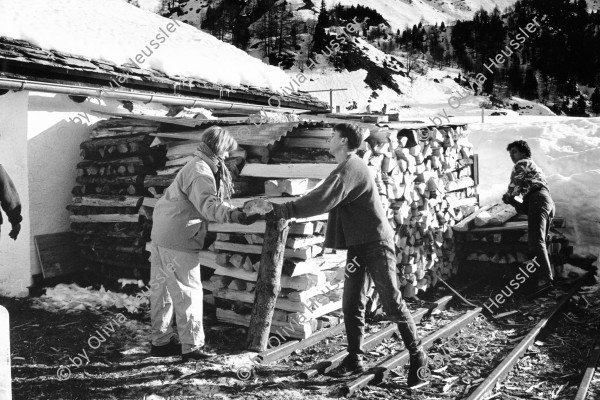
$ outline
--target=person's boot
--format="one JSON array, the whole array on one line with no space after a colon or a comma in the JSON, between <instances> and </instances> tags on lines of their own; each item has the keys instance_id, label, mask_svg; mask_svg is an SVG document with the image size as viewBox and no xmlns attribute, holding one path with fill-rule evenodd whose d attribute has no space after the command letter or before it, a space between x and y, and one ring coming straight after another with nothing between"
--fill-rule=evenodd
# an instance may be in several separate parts
<instances>
[{"instance_id":1,"label":"person's boot","mask_svg":"<svg viewBox=\"0 0 600 400\"><path fill-rule=\"evenodd\" d=\"M182 354L182 358L183 362L192 361L204 360L208 360L214 358L217 354L205 347L201 347L203 348L196 349L191 352L185 353Z\"/></svg>"},{"instance_id":2,"label":"person's boot","mask_svg":"<svg viewBox=\"0 0 600 400\"><path fill-rule=\"evenodd\" d=\"M339 366L330 371L328 375L335 377L346 377L364 372L365 371L363 363L361 358L359 357L348 355L344 359Z\"/></svg>"},{"instance_id":3,"label":"person's boot","mask_svg":"<svg viewBox=\"0 0 600 400\"><path fill-rule=\"evenodd\" d=\"M407 387L413 387L427 380L430 375L428 368L428 357L426 352L420 345L415 352L410 355L410 363L408 375L407 380Z\"/></svg>"},{"instance_id":4,"label":"person's boot","mask_svg":"<svg viewBox=\"0 0 600 400\"><path fill-rule=\"evenodd\" d=\"M173 340L170 341L170 342L164 345L156 346L151 344L151 355L155 357L164 357L179 356L181 353L181 344Z\"/></svg>"}]
</instances>

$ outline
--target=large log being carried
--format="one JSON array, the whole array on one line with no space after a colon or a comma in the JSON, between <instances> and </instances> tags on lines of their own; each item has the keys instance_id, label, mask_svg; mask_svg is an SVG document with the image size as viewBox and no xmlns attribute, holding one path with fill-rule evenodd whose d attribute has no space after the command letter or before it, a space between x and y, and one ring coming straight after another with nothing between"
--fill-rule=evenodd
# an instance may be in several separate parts
<instances>
[{"instance_id":1,"label":"large log being carried","mask_svg":"<svg viewBox=\"0 0 600 400\"><path fill-rule=\"evenodd\" d=\"M272 320L276 301L281 289L281 275L284 257L285 247L289 229L289 222L282 219L280 220L267 220L261 260L258 275L255 292L255 299L248 332L247 347L249 350L261 352L267 349Z\"/></svg>"}]
</instances>

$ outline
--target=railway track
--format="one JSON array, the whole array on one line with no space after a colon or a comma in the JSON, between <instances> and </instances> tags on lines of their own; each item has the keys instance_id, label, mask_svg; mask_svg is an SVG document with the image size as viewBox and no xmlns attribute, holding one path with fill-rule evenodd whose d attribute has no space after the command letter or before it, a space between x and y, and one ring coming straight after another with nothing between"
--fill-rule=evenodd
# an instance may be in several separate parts
<instances>
[{"instance_id":1,"label":"railway track","mask_svg":"<svg viewBox=\"0 0 600 400\"><path fill-rule=\"evenodd\" d=\"M590 393L590 387L592 383L596 370L600 356L600 340L597 340L591 350L582 379L575 397L575 400L597 399L600 393Z\"/></svg>"},{"instance_id":2,"label":"railway track","mask_svg":"<svg viewBox=\"0 0 600 400\"><path fill-rule=\"evenodd\" d=\"M513 345L508 354L498 354L501 358L495 360L495 367L485 375L470 380L460 392L460 396L451 398L464 398L470 400L497 398L500 394L493 393L494 389L514 368L530 346L553 330L552 322L560 315L565 306L585 282L584 277L572 283L565 294L558 298L528 332L516 338L504 338L504 342ZM470 368L468 362L472 357L476 366L479 361L476 353L468 348L460 349L463 344L459 338L452 338L476 321L485 322L482 306L467 310L449 322L426 335L422 339L424 347L429 349L431 362L429 368L421 372L422 377L432 381L438 379L447 384L431 386L426 384L412 390L426 390L425 394L430 397L437 395L448 398L447 389L455 380L445 379L435 374L453 367L452 362L468 360L463 366L465 370ZM367 364L367 371L336 388L340 395L351 396L371 385L384 384L393 370L396 378L399 374L394 370L408 363L409 357L407 350L403 350L373 361ZM326 359L319 361L298 375L300 379L310 380L326 374L340 364L347 354L344 349ZM368 353L397 332L395 325L392 324L364 338L365 353ZM576 400L587 400L586 393L594 374L594 369L600 355L600 341L593 350L578 396ZM413 313L417 323L426 315L436 310L444 310L451 299L460 297L457 294L443 297L426 308L422 308ZM301 347L298 342L285 348L261 354L264 360L273 361L290 354ZM309 346L327 337L328 333L321 333ZM491 340L490 347L502 347L506 353L506 345L500 346ZM389 383L392 387L409 389L405 386ZM338 327L334 332L340 333L344 329ZM485 346L479 351L485 351ZM487 369L476 367L483 371Z\"/></svg>"}]
</instances>

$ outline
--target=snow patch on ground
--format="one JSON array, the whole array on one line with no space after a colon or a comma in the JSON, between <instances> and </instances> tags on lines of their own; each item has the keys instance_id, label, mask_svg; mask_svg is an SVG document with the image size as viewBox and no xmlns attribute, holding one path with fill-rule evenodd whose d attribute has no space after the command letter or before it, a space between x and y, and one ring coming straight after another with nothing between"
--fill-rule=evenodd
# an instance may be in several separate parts
<instances>
[{"instance_id":1,"label":"snow patch on ground","mask_svg":"<svg viewBox=\"0 0 600 400\"><path fill-rule=\"evenodd\" d=\"M136 313L141 311L141 307L149 304L148 297L142 297L139 298L122 293L117 293L105 290L102 286L100 290L95 290L90 287L86 288L82 288L76 284L59 284L55 287L46 289L46 294L34 300L35 307L54 312L63 311L67 312L90 311L94 312L113 307L120 309L126 308L130 313Z\"/></svg>"},{"instance_id":2,"label":"snow patch on ground","mask_svg":"<svg viewBox=\"0 0 600 400\"><path fill-rule=\"evenodd\" d=\"M153 68L172 76L194 77L217 84L242 85L265 87L275 90L288 82L285 73L275 67L267 65L231 45L221 42L212 36L184 23L175 26L174 32L167 31L167 25L174 21L118 0L95 1L91 0L32 0L25 2L14 0L0 0L0 35L28 41L43 48L69 53L87 58L109 61L119 65L130 63L143 51L147 54L139 65L144 68Z\"/></svg>"}]
</instances>

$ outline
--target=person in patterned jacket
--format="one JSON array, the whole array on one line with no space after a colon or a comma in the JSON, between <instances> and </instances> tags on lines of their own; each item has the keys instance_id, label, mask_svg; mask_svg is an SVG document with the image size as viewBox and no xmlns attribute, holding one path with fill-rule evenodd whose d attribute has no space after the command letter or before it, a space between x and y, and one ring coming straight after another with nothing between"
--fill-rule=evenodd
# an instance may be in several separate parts
<instances>
[{"instance_id":1,"label":"person in patterned jacket","mask_svg":"<svg viewBox=\"0 0 600 400\"><path fill-rule=\"evenodd\" d=\"M518 212L528 214L528 247L531 258L535 257L542 268L541 272L543 275L538 282L539 286L551 285L554 281L553 270L549 260L546 243L546 239L555 210L555 206L549 192L549 188L544 173L531 158L531 151L526 141L519 140L508 144L507 149L514 164L507 192L503 195L503 201L514 206ZM515 200L517 196L522 196L522 202Z\"/></svg>"}]
</instances>

